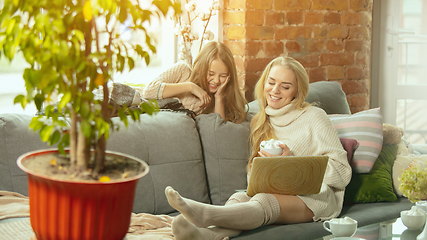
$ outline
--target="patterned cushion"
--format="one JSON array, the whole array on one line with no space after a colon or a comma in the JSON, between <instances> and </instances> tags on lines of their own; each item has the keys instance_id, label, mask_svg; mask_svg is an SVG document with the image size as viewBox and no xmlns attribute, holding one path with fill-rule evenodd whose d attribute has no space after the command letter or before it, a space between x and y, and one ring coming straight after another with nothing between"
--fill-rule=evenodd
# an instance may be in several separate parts
<instances>
[{"instance_id":1,"label":"patterned cushion","mask_svg":"<svg viewBox=\"0 0 427 240\"><path fill-rule=\"evenodd\" d=\"M374 109L367 110L352 114L343 114L329 115L330 118L334 126L338 133L339 137L344 138L349 138L357 140L360 146L355 150L351 164L355 173L369 173L371 170L382 148L383 136L382 126L383 126L381 108L376 108Z\"/></svg>"}]
</instances>

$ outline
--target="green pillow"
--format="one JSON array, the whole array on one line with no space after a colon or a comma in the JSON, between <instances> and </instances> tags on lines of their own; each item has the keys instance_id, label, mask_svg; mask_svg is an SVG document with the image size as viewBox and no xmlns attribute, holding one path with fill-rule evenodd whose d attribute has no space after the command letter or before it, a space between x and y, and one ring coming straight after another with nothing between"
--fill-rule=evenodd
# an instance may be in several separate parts
<instances>
[{"instance_id":1,"label":"green pillow","mask_svg":"<svg viewBox=\"0 0 427 240\"><path fill-rule=\"evenodd\" d=\"M396 156L398 145L383 145L380 153L370 173L356 173L354 172L351 180L345 191L344 204L363 203L367 203L389 201L393 201L397 200L396 194L394 193L392 179L392 169Z\"/></svg>"}]
</instances>

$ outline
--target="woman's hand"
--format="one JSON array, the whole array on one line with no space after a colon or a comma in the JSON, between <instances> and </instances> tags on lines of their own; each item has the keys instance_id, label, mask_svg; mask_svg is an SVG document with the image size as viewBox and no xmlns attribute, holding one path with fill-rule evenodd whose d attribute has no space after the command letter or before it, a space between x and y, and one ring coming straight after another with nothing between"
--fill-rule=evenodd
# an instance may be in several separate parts
<instances>
[{"instance_id":1,"label":"woman's hand","mask_svg":"<svg viewBox=\"0 0 427 240\"><path fill-rule=\"evenodd\" d=\"M282 148L283 150L282 154L280 155L273 155L263 150L259 151L258 153L261 157L265 157L282 156L292 156L291 152L289 148L286 144L279 144L278 146Z\"/></svg>"},{"instance_id":2,"label":"woman's hand","mask_svg":"<svg viewBox=\"0 0 427 240\"><path fill-rule=\"evenodd\" d=\"M230 79L230 76L227 76L226 80L219 86L214 96L216 100L217 99L222 100L224 96L224 90L226 86Z\"/></svg>"},{"instance_id":3,"label":"woman's hand","mask_svg":"<svg viewBox=\"0 0 427 240\"><path fill-rule=\"evenodd\" d=\"M202 88L197 85L193 83L191 93L195 95L196 97L200 99L201 103L199 106L200 108L204 108L208 106L209 106L211 99L207 92L202 89Z\"/></svg>"}]
</instances>

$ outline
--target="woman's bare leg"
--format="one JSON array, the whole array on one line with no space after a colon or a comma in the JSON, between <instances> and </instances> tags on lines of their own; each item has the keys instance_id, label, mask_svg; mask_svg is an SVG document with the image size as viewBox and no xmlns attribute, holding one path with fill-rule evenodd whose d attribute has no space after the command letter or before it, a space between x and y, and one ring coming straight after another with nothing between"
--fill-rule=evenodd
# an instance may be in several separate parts
<instances>
[{"instance_id":1,"label":"woman's bare leg","mask_svg":"<svg viewBox=\"0 0 427 240\"><path fill-rule=\"evenodd\" d=\"M309 222L313 221L314 214L305 204L299 197L290 195L283 195L273 194L279 202L280 208L280 213L275 223L282 224L291 224L296 223Z\"/></svg>"}]
</instances>

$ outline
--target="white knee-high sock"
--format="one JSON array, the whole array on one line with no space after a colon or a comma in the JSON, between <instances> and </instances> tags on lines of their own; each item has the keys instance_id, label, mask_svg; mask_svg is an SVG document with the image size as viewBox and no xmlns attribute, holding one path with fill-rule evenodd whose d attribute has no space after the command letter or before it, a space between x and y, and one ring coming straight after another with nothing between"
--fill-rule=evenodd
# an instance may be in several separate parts
<instances>
[{"instance_id":1,"label":"white knee-high sock","mask_svg":"<svg viewBox=\"0 0 427 240\"><path fill-rule=\"evenodd\" d=\"M214 226L238 230L250 230L265 225L273 223L276 221L280 213L280 206L276 198L270 194L258 194L253 197L247 202L222 206L217 206L198 202L181 197L173 188L167 187L165 191L169 204L178 211L190 222L199 227L203 227Z\"/></svg>"},{"instance_id":2,"label":"white knee-high sock","mask_svg":"<svg viewBox=\"0 0 427 240\"><path fill-rule=\"evenodd\" d=\"M225 204L226 205L231 205L231 204L247 202L252 198L249 196L244 192L237 192L230 196L230 197Z\"/></svg>"},{"instance_id":3,"label":"white knee-high sock","mask_svg":"<svg viewBox=\"0 0 427 240\"><path fill-rule=\"evenodd\" d=\"M172 222L172 232L176 240L227 240L231 237L238 236L241 232L240 230L236 230L224 228L217 227L201 228L196 227L195 225L187 221L182 215L178 215Z\"/></svg>"}]
</instances>

